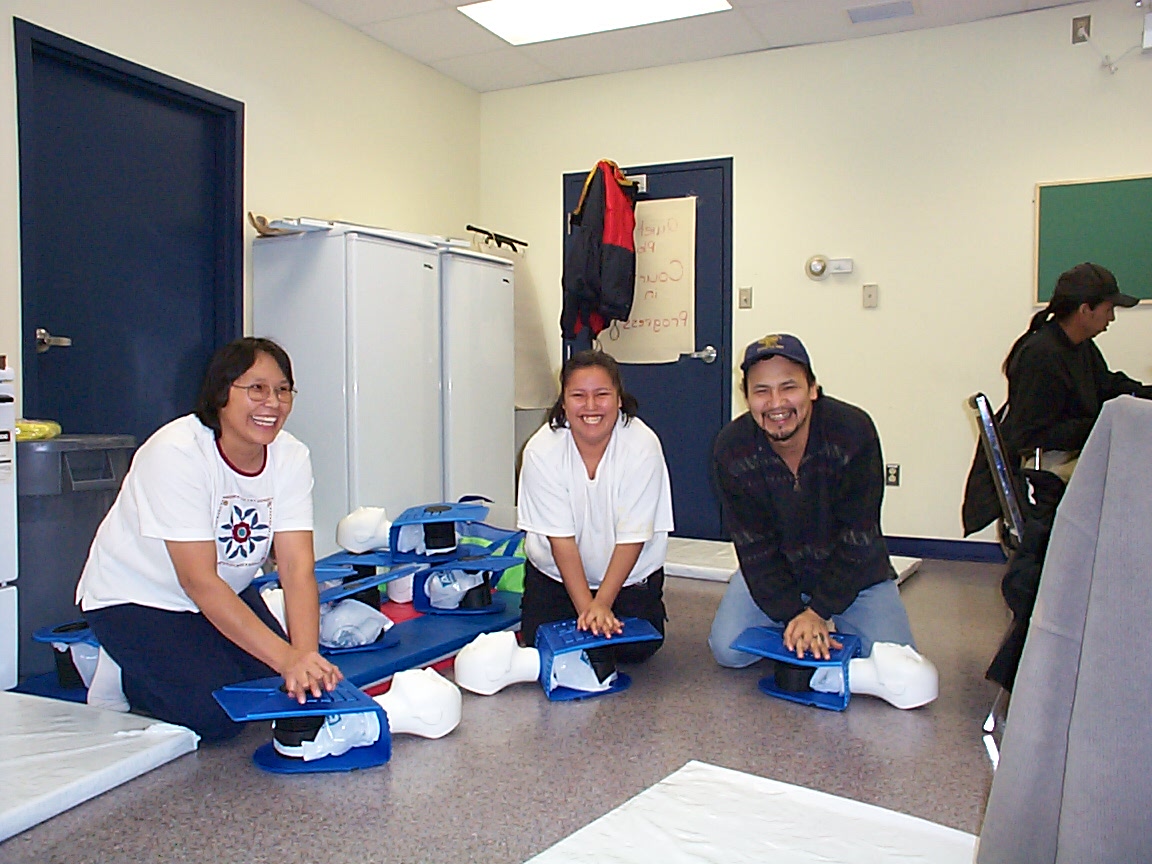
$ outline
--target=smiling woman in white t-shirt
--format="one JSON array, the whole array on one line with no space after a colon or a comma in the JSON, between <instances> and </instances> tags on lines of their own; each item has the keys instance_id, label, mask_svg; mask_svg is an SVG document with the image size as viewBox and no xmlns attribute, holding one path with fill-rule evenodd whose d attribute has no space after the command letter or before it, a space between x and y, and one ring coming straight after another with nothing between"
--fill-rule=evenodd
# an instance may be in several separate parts
<instances>
[{"instance_id":1,"label":"smiling woman in white t-shirt","mask_svg":"<svg viewBox=\"0 0 1152 864\"><path fill-rule=\"evenodd\" d=\"M194 729L206 741L227 739L240 730L214 701L211 692L226 684L279 674L297 700L334 688L343 675L318 652L319 610L312 537L312 473L308 448L282 429L292 407L295 391L290 360L282 348L270 340L247 337L221 348L210 361L194 413L178 418L157 430L137 451L117 499L98 530L77 589L77 600L103 649L121 667L123 689L132 710ZM284 594L290 636L286 636L250 583L273 552Z\"/></svg>"},{"instance_id":2,"label":"smiling woman in white t-shirt","mask_svg":"<svg viewBox=\"0 0 1152 864\"><path fill-rule=\"evenodd\" d=\"M561 394L549 414L549 420L525 445L519 484L518 525L526 534L527 557L521 631L524 644L531 645L540 624L575 618L580 629L609 637L621 631L620 617L639 617L650 621L662 635L666 616L662 598L663 570L668 534L673 528L670 482L659 439L636 415L637 401L623 389L617 361L601 351L578 352L565 363L560 376ZM655 652L663 642L646 642L619 646L616 659L626 662L642 661Z\"/></svg>"}]
</instances>

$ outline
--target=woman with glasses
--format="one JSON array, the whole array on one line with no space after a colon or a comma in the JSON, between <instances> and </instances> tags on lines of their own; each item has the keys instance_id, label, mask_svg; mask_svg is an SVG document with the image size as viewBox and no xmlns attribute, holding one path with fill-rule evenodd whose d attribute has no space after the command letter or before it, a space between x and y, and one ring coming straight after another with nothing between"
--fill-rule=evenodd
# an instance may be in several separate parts
<instances>
[{"instance_id":1,"label":"woman with glasses","mask_svg":"<svg viewBox=\"0 0 1152 864\"><path fill-rule=\"evenodd\" d=\"M77 601L103 649L120 668L123 691L131 710L194 729L206 742L228 739L240 731L211 697L212 691L231 683L275 675L283 676L285 689L300 701L336 687L342 673L318 653L319 612L312 543L312 475L309 449L282 428L292 408L294 393L291 363L285 351L271 340L247 337L219 349L209 363L194 412L160 427L137 451L117 499L98 530L77 589ZM251 582L273 552L284 594L289 635L285 634Z\"/></svg>"}]
</instances>

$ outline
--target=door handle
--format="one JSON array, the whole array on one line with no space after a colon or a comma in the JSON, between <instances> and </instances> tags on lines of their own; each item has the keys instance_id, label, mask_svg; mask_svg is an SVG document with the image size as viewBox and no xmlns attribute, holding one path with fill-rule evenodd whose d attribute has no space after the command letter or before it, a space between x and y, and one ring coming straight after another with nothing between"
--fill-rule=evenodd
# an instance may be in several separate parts
<instances>
[{"instance_id":1,"label":"door handle","mask_svg":"<svg viewBox=\"0 0 1152 864\"><path fill-rule=\"evenodd\" d=\"M68 347L72 345L72 341L70 337L57 336L53 336L45 328L37 328L35 332L36 349L37 353L45 353L52 347Z\"/></svg>"},{"instance_id":2,"label":"door handle","mask_svg":"<svg viewBox=\"0 0 1152 864\"><path fill-rule=\"evenodd\" d=\"M717 358L718 352L712 345L708 345L704 349L683 355L690 358L702 360L705 364L712 364Z\"/></svg>"}]
</instances>

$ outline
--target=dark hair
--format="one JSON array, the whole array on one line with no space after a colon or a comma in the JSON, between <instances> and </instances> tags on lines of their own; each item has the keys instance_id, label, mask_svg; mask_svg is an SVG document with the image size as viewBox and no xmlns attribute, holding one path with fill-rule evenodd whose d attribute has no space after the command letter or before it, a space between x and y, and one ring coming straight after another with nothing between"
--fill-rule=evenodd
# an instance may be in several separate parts
<instances>
[{"instance_id":1,"label":"dark hair","mask_svg":"<svg viewBox=\"0 0 1152 864\"><path fill-rule=\"evenodd\" d=\"M242 337L218 349L209 361L195 406L194 413L201 423L213 431L217 440L221 434L219 411L227 404L233 383L254 365L259 353L267 354L276 362L291 387L295 387L290 359L283 348L270 339L254 337Z\"/></svg>"},{"instance_id":2,"label":"dark hair","mask_svg":"<svg viewBox=\"0 0 1152 864\"><path fill-rule=\"evenodd\" d=\"M1035 313L1030 322L1028 329L1012 345L1002 365L1003 374L1007 375L1012 363L1019 351L1030 336L1041 328L1051 315L1057 322L1062 322L1071 316L1085 303L1093 310L1102 303L1111 298L1104 297L1093 300L1085 300L1081 298L1060 293L1055 293L1049 301L1047 306Z\"/></svg>"},{"instance_id":3,"label":"dark hair","mask_svg":"<svg viewBox=\"0 0 1152 864\"><path fill-rule=\"evenodd\" d=\"M638 411L638 400L624 390L617 360L605 352L594 350L584 350L576 353L569 358L562 367L559 378L560 384L560 394L548 414L548 423L551 429L559 429L567 426L568 422L564 409L564 390L571 376L581 369L597 367L603 369L608 375L620 399L621 405L620 410L626 426Z\"/></svg>"},{"instance_id":4,"label":"dark hair","mask_svg":"<svg viewBox=\"0 0 1152 864\"><path fill-rule=\"evenodd\" d=\"M798 363L804 370L806 379L809 387L816 385L817 380L813 370L808 364ZM748 395L747 371L742 373L741 382L741 387L746 400ZM754 362L749 368L749 372L756 364ZM790 362L796 363L794 360Z\"/></svg>"}]
</instances>

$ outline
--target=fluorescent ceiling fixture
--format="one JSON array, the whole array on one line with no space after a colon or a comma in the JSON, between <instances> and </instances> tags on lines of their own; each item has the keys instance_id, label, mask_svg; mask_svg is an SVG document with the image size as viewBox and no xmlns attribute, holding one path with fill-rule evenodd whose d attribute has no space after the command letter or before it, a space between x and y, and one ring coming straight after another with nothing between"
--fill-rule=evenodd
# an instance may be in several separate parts
<instances>
[{"instance_id":1,"label":"fluorescent ceiling fixture","mask_svg":"<svg viewBox=\"0 0 1152 864\"><path fill-rule=\"evenodd\" d=\"M456 8L482 26L513 45L522 45L588 34L615 30L728 10L732 8L728 0L487 0Z\"/></svg>"}]
</instances>

